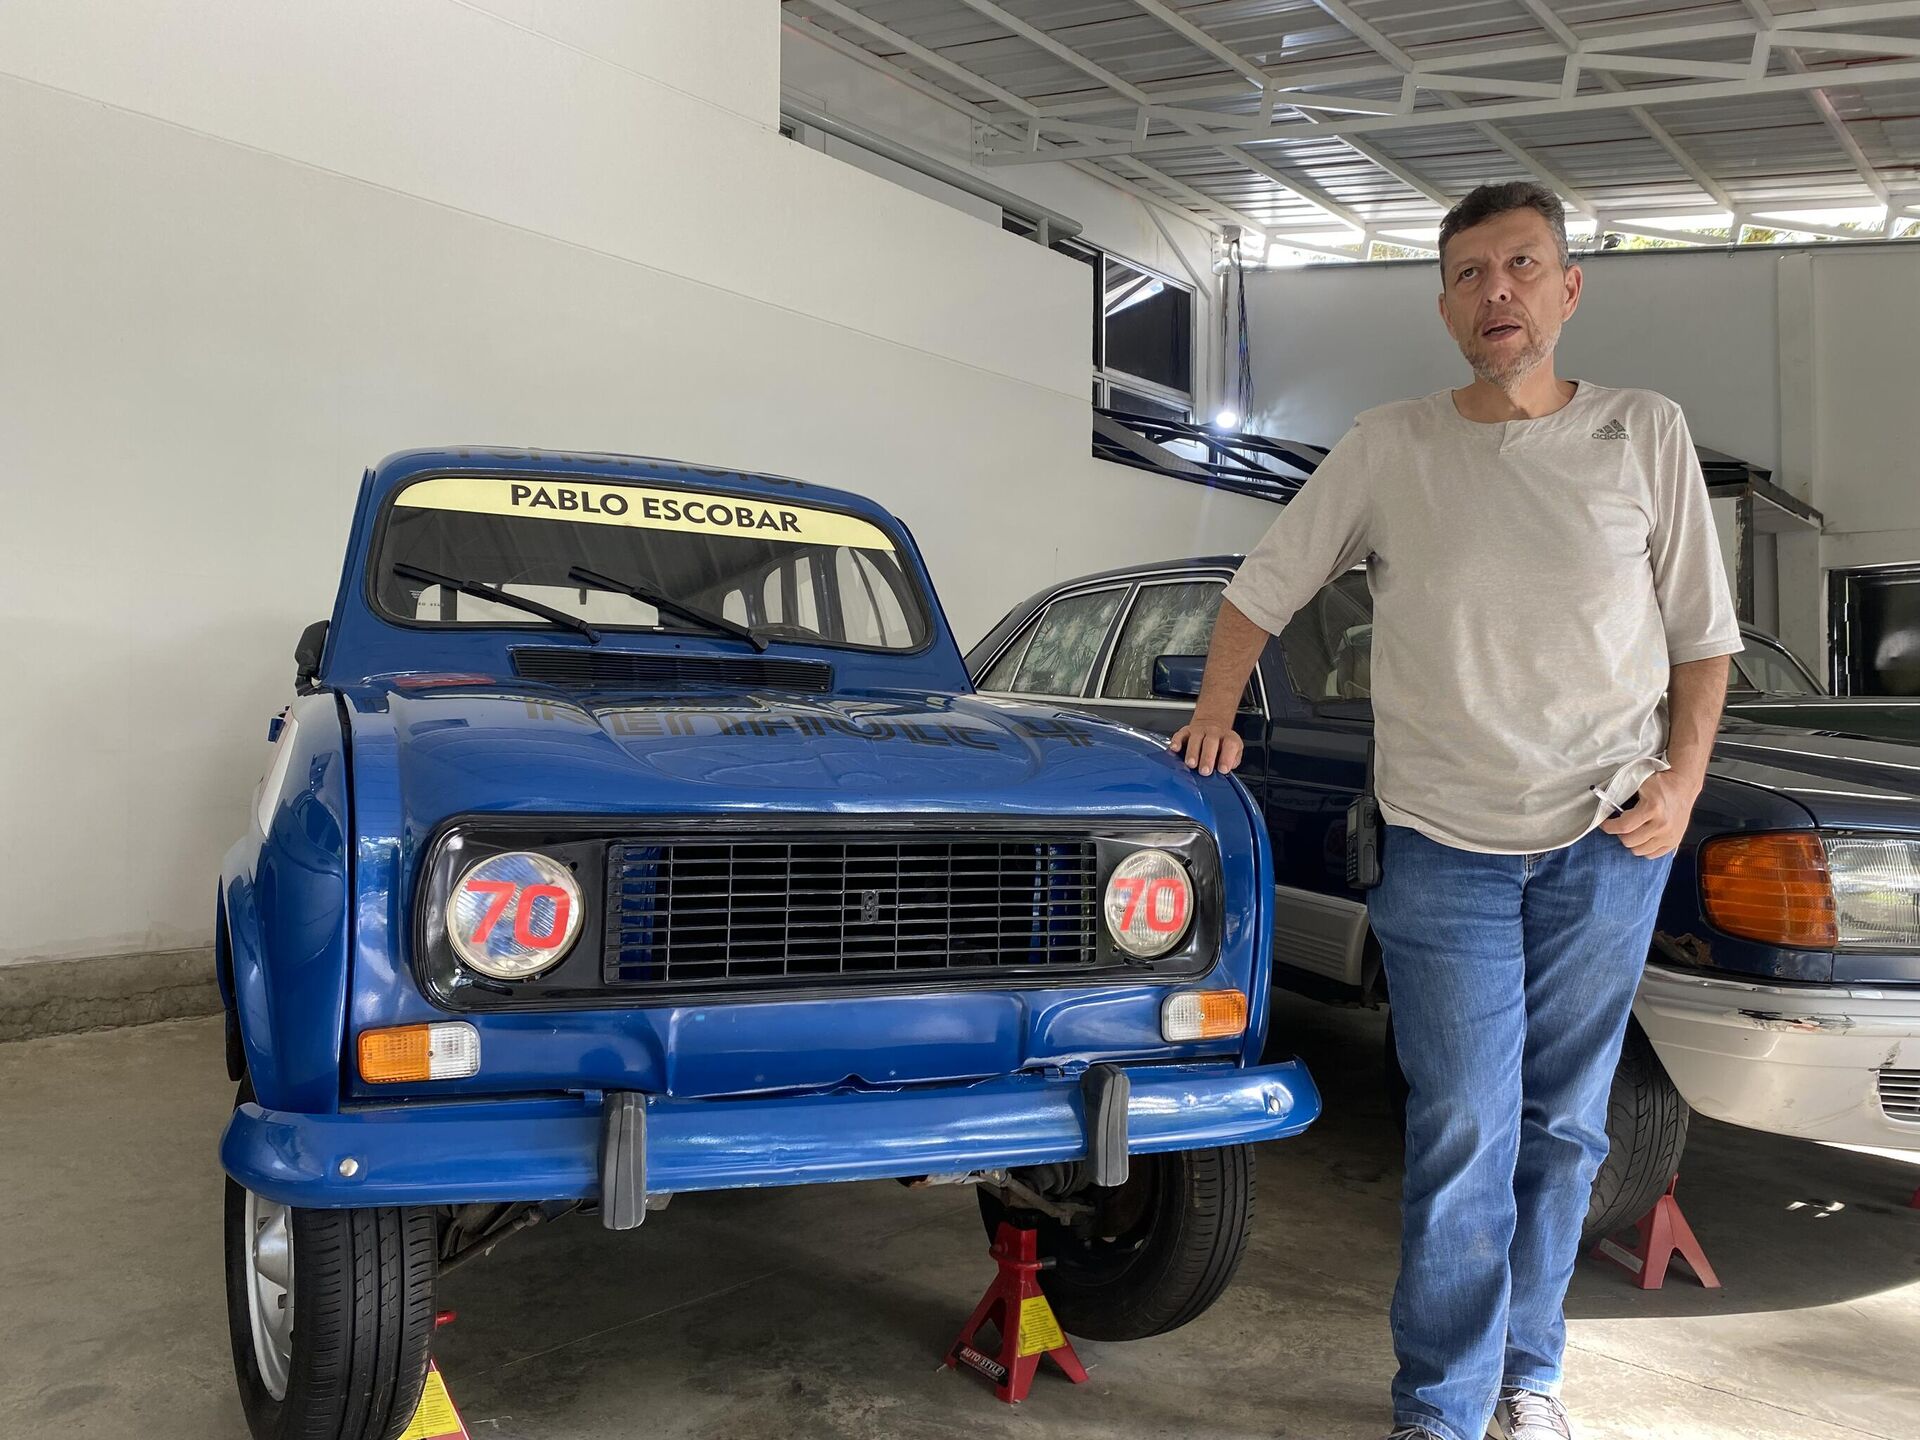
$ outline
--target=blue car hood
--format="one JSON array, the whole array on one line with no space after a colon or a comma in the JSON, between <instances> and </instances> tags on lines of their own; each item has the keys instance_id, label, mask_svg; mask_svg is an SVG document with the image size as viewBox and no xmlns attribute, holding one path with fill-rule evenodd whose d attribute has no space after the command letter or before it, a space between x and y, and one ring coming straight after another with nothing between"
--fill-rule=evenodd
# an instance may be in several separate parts
<instances>
[{"instance_id":1,"label":"blue car hood","mask_svg":"<svg viewBox=\"0 0 1920 1440\"><path fill-rule=\"evenodd\" d=\"M1790 724L1764 724L1731 714L1724 719L1713 750L1711 774L1783 792L1807 809L1818 826L1920 830L1920 746Z\"/></svg>"},{"instance_id":2,"label":"blue car hood","mask_svg":"<svg viewBox=\"0 0 1920 1440\"><path fill-rule=\"evenodd\" d=\"M1153 738L1085 715L971 695L906 692L845 696L760 693L588 698L552 691L486 689L450 691L362 690L353 696L357 770L378 763L374 752L389 745L406 829L416 839L454 815L479 812L591 815L785 812L1112 815L1213 821L1209 793L1229 782L1200 779Z\"/></svg>"}]
</instances>

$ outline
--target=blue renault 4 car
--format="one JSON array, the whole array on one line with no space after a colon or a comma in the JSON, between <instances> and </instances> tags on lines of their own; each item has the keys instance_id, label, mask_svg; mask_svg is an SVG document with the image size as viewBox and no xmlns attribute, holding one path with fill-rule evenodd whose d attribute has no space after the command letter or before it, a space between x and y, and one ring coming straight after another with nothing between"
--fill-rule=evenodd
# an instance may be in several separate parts
<instances>
[{"instance_id":1,"label":"blue renault 4 car","mask_svg":"<svg viewBox=\"0 0 1920 1440\"><path fill-rule=\"evenodd\" d=\"M1902 721L1896 706L1836 703L1775 639L1749 628L1732 665L1728 702L1703 789L1669 879L1612 1094L1609 1153L1595 1184L1586 1228L1598 1235L1643 1216L1678 1170L1692 1109L1751 1128L1831 1142L1920 1150L1920 749L1896 740ZM1372 597L1363 565L1332 579L1268 645L1257 663L1235 727L1247 747L1238 773L1258 800L1275 850L1275 983L1323 1000L1391 1003L1363 892L1346 884L1346 807L1362 789L1373 722L1371 688ZM981 692L1058 705L1167 737L1190 718L1220 597L1241 557L1219 556L1129 567L1063 582L1018 604L968 656ZM1404 1085L1389 1038L1386 1079L1399 1099Z\"/></svg>"},{"instance_id":2,"label":"blue renault 4 car","mask_svg":"<svg viewBox=\"0 0 1920 1440\"><path fill-rule=\"evenodd\" d=\"M334 613L300 639L296 698L280 718L249 833L227 856L217 899L218 962L237 1103L224 1137L228 1300L238 1383L255 1436L392 1437L412 1413L423 1384L438 1268L481 1253L513 1230L578 1209L627 1230L683 1192L894 1177L976 1185L987 1224L1012 1216L1040 1231L1046 1289L1066 1329L1094 1339L1142 1338L1191 1321L1225 1289L1245 1244L1254 1188L1250 1144L1299 1132L1318 1114L1319 1096L1298 1062L1264 1064L1274 881L1265 823L1244 783L1194 775L1149 737L1056 706L977 696L908 532L877 504L798 482L625 457L467 450L396 454L364 476Z\"/></svg>"}]
</instances>

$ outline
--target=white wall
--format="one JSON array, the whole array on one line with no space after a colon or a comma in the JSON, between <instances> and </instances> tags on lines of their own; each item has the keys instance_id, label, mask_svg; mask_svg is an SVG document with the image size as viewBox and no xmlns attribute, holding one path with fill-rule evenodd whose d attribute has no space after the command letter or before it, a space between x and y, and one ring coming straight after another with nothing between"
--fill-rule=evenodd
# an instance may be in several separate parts
<instances>
[{"instance_id":1,"label":"white wall","mask_svg":"<svg viewBox=\"0 0 1920 1440\"><path fill-rule=\"evenodd\" d=\"M1084 270L1070 261L776 135L775 3L650 3L644 20L608 6L352 0L312 6L12 0L0 13L0 415L0 662L17 687L0 720L0 870L10 881L0 961L205 944L219 855L240 832L301 626L327 612L362 466L401 446L462 441L629 451L780 472L870 493L898 511L921 539L962 643L978 637L1010 603L1057 577L1111 564L1246 545L1271 515L1267 507L1089 459Z\"/></svg>"},{"instance_id":2,"label":"white wall","mask_svg":"<svg viewBox=\"0 0 1920 1440\"><path fill-rule=\"evenodd\" d=\"M1817 546L1782 546L1779 633L1822 674L1825 666L1824 569L1920 558L1920 449L1911 438L1911 420L1920 384L1920 245L1718 253L1620 253L1588 258L1583 303L1564 333L1556 363L1562 376L1657 389L1682 403L1696 441L1774 470L1774 481L1823 512L1826 526ZM1436 313L1437 267L1430 265L1322 266L1260 273L1247 285L1259 429L1323 445L1339 439L1358 412L1380 402L1463 384L1471 378Z\"/></svg>"},{"instance_id":3,"label":"white wall","mask_svg":"<svg viewBox=\"0 0 1920 1440\"><path fill-rule=\"evenodd\" d=\"M973 164L971 117L922 93L898 78L852 58L810 36L803 24L789 23L782 28L781 89L841 120L880 134L1080 222L1086 242L1196 288L1196 397L1201 411L1209 414L1218 395L1217 280L1211 271L1214 231L1168 207L1155 206L1133 194L1065 164L989 167ZM829 148L854 163L891 176L897 169L890 161L837 144ZM921 182L925 190L998 223L997 214L935 182Z\"/></svg>"},{"instance_id":4,"label":"white wall","mask_svg":"<svg viewBox=\"0 0 1920 1440\"><path fill-rule=\"evenodd\" d=\"M1774 256L1600 255L1584 262L1585 289L1581 306L1563 334L1556 360L1558 374L1606 385L1646 387L1671 395L1683 404L1696 441L1773 469L1778 465ZM1326 446L1338 439L1359 411L1381 403L1463 384L1472 378L1437 314L1438 270L1432 263L1384 266L1331 265L1257 272L1247 285L1258 413L1278 434Z\"/></svg>"},{"instance_id":5,"label":"white wall","mask_svg":"<svg viewBox=\"0 0 1920 1440\"><path fill-rule=\"evenodd\" d=\"M1812 440L1817 504L1827 519L1824 561L1830 567L1920 560L1920 363L1920 245L1911 250L1866 252L1837 261L1821 254L1813 267Z\"/></svg>"}]
</instances>

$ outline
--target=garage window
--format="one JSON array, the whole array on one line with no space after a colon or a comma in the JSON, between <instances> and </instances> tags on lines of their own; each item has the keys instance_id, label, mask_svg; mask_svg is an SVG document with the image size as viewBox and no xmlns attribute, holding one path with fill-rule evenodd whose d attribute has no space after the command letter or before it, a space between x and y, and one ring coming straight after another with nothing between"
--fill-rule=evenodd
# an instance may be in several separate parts
<instances>
[{"instance_id":1,"label":"garage window","mask_svg":"<svg viewBox=\"0 0 1920 1440\"><path fill-rule=\"evenodd\" d=\"M1076 241L1060 241L1050 248L1088 265L1088 283L1092 299L1092 331L1093 401L1096 406L1173 421L1191 421L1193 414L1193 291L1171 279Z\"/></svg>"}]
</instances>

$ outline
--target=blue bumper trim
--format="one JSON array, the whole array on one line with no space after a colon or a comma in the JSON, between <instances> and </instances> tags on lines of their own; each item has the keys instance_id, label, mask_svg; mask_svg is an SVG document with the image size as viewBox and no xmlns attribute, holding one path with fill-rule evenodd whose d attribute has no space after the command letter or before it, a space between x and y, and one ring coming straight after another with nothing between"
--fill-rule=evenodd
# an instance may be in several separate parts
<instances>
[{"instance_id":1,"label":"blue bumper trim","mask_svg":"<svg viewBox=\"0 0 1920 1440\"><path fill-rule=\"evenodd\" d=\"M962 1086L719 1100L647 1098L647 1178L652 1193L847 1181L1039 1164L1081 1158L1087 1153L1078 1081L1073 1078L1021 1074ZM321 1208L598 1198L599 1102L570 1098L454 1103L414 1103L325 1115L270 1111L250 1103L235 1111L221 1144L221 1164L238 1183L281 1204ZM1303 1064L1289 1062L1252 1068L1218 1065L1130 1066L1129 1149L1137 1154L1283 1139L1304 1130L1320 1113L1320 1097Z\"/></svg>"}]
</instances>

